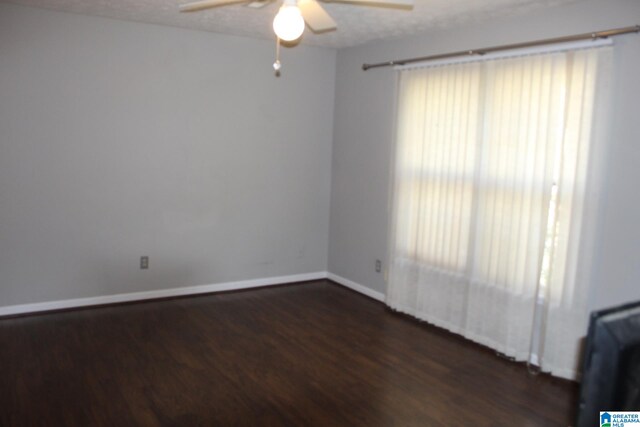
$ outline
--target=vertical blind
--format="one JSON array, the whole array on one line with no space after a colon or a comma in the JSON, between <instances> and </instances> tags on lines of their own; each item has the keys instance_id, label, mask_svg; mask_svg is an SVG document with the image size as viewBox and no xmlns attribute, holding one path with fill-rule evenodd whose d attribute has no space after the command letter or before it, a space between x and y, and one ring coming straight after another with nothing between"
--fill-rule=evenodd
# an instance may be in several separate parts
<instances>
[{"instance_id":1,"label":"vertical blind","mask_svg":"<svg viewBox=\"0 0 640 427\"><path fill-rule=\"evenodd\" d=\"M594 148L597 98L601 95L610 48L599 48L567 51L400 71L389 275L387 304L391 307L450 330L520 360L532 360L546 370L563 377L576 378L578 371L579 340L586 330L586 300L588 280L578 277L592 250L594 227L592 204L597 186L589 187L594 178Z\"/></svg>"}]
</instances>

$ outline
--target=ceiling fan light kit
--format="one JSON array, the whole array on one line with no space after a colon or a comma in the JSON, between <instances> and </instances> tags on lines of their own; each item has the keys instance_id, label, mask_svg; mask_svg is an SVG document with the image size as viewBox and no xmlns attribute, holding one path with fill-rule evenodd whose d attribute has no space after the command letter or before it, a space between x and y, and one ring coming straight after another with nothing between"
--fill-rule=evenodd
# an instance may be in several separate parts
<instances>
[{"instance_id":1,"label":"ceiling fan light kit","mask_svg":"<svg viewBox=\"0 0 640 427\"><path fill-rule=\"evenodd\" d=\"M273 21L273 28L275 33L281 40L288 41L293 41L298 39L304 31L305 23L301 12L297 5L296 0L285 0L279 11Z\"/></svg>"},{"instance_id":2,"label":"ceiling fan light kit","mask_svg":"<svg viewBox=\"0 0 640 427\"><path fill-rule=\"evenodd\" d=\"M315 33L323 33L337 29L337 24L317 0L283 0L283 3L273 21L273 29L277 38L277 46L276 61L273 66L278 77L281 66L279 59L279 45L280 39L289 42L299 39L302 35L306 25ZM200 0L180 5L179 10L183 12L192 12L237 3L246 2L246 0ZM412 8L415 0L325 0L368 6L404 7ZM249 0L248 7L259 8L274 0Z\"/></svg>"}]
</instances>

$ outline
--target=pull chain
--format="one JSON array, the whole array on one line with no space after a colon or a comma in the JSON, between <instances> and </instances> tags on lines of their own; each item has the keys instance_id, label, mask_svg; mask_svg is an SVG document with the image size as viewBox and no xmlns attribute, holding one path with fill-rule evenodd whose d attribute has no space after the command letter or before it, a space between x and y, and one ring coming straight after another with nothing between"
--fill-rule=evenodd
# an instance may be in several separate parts
<instances>
[{"instance_id":1,"label":"pull chain","mask_svg":"<svg viewBox=\"0 0 640 427\"><path fill-rule=\"evenodd\" d=\"M273 62L273 66L275 73L275 77L280 77L281 62L280 61L280 38L276 36L276 59L274 63Z\"/></svg>"}]
</instances>

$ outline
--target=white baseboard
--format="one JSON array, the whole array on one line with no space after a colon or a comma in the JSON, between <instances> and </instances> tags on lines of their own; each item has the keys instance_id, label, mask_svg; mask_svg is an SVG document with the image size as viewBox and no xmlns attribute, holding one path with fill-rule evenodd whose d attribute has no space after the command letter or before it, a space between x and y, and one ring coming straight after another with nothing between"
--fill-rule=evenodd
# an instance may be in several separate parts
<instances>
[{"instance_id":1,"label":"white baseboard","mask_svg":"<svg viewBox=\"0 0 640 427\"><path fill-rule=\"evenodd\" d=\"M313 280L329 279L339 284L376 300L384 302L385 298L384 294L332 273L322 271L318 272L248 280L204 285L138 292L92 297L52 301L37 303L6 306L0 306L0 317L64 309L137 301L170 297L191 295L254 288Z\"/></svg>"},{"instance_id":2,"label":"white baseboard","mask_svg":"<svg viewBox=\"0 0 640 427\"><path fill-rule=\"evenodd\" d=\"M231 282L149 291L128 293L94 297L52 301L39 303L15 305L0 307L0 317L5 316L64 309L107 304L180 296L253 288L313 280L323 279L327 278L327 273L323 271L311 273L265 278Z\"/></svg>"},{"instance_id":3,"label":"white baseboard","mask_svg":"<svg viewBox=\"0 0 640 427\"><path fill-rule=\"evenodd\" d=\"M326 278L355 291L374 299L383 302L385 301L385 295L382 293L350 280L332 273L327 273Z\"/></svg>"}]
</instances>

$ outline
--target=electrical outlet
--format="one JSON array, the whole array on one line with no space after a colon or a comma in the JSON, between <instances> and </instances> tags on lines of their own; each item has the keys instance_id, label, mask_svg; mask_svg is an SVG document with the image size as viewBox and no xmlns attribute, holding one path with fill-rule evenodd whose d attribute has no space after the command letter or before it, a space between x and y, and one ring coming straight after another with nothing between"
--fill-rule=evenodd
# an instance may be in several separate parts
<instances>
[{"instance_id":1,"label":"electrical outlet","mask_svg":"<svg viewBox=\"0 0 640 427\"><path fill-rule=\"evenodd\" d=\"M148 269L149 267L149 257L147 256L141 256L140 259L140 269Z\"/></svg>"},{"instance_id":2,"label":"electrical outlet","mask_svg":"<svg viewBox=\"0 0 640 427\"><path fill-rule=\"evenodd\" d=\"M375 270L378 274L379 273L382 271L382 264L381 260L376 260L375 263Z\"/></svg>"}]
</instances>

